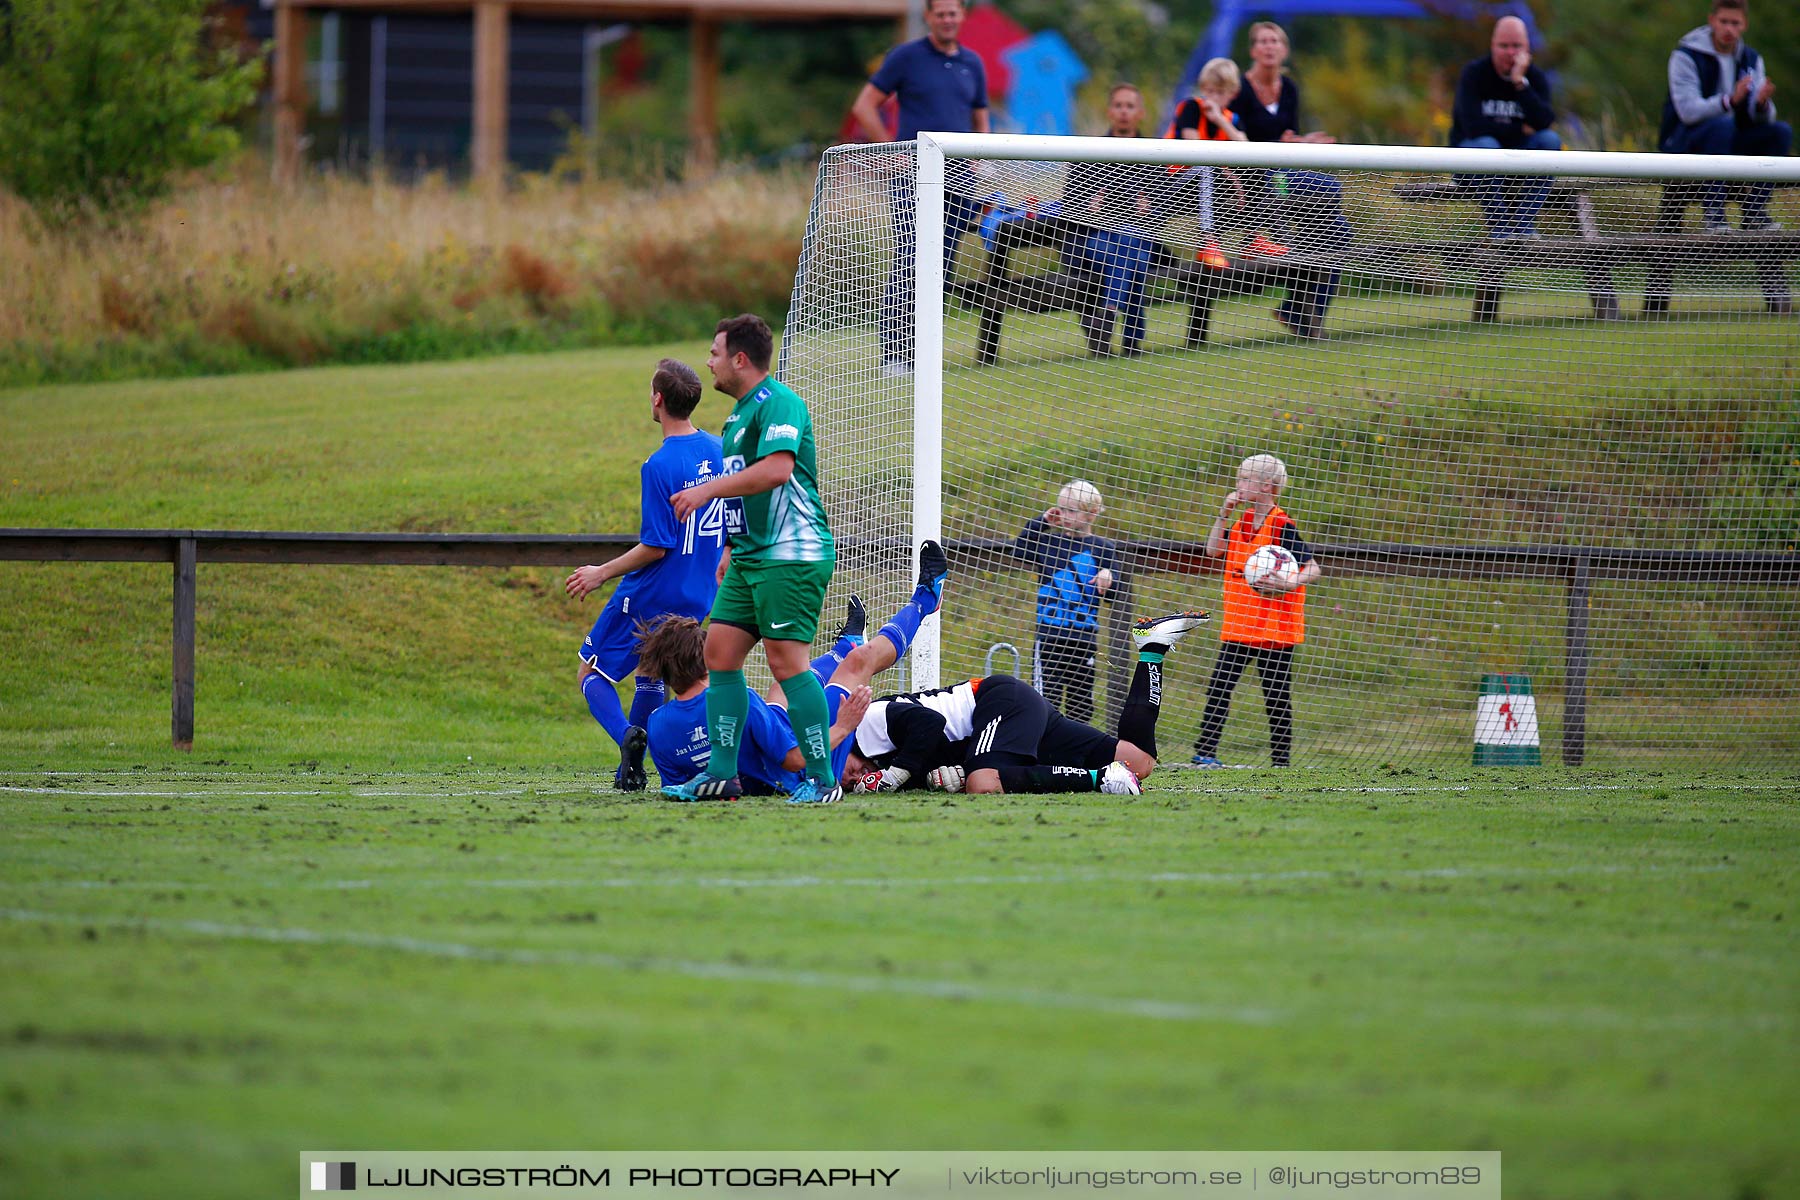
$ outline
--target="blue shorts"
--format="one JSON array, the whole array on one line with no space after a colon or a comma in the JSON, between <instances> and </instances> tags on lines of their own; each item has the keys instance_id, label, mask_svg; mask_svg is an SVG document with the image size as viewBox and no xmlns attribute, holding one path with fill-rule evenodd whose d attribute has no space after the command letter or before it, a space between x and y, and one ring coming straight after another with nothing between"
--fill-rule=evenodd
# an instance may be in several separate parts
<instances>
[{"instance_id":1,"label":"blue shorts","mask_svg":"<svg viewBox=\"0 0 1800 1200\"><path fill-rule=\"evenodd\" d=\"M627 613L624 606L615 598L607 602L582 645L580 659L613 683L620 683L635 672L639 662L635 628L637 618Z\"/></svg>"}]
</instances>

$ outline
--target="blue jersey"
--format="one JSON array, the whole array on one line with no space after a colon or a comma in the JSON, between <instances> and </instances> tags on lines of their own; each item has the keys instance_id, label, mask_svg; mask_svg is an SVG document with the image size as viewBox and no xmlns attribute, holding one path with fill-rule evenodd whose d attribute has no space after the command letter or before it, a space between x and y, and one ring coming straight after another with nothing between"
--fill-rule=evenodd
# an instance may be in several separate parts
<instances>
[{"instance_id":1,"label":"blue jersey","mask_svg":"<svg viewBox=\"0 0 1800 1200\"><path fill-rule=\"evenodd\" d=\"M663 785L685 783L704 770L711 754L706 725L705 690L688 700L668 700L650 716L646 728L651 757ZM769 704L759 695L752 691L739 752L739 775L748 786L753 780L774 791L790 792L804 779L804 772L784 770L783 759L798 746L785 711ZM847 738L832 754L833 774L841 776L852 741ZM844 692L836 687L826 689L828 719L835 720Z\"/></svg>"},{"instance_id":2,"label":"blue jersey","mask_svg":"<svg viewBox=\"0 0 1800 1200\"><path fill-rule=\"evenodd\" d=\"M985 68L977 52L960 45L956 54L947 55L935 48L927 37L905 43L890 52L869 82L879 91L898 98L899 114L897 141L914 141L920 131L972 132L974 111L989 108Z\"/></svg>"},{"instance_id":3,"label":"blue jersey","mask_svg":"<svg viewBox=\"0 0 1800 1200\"><path fill-rule=\"evenodd\" d=\"M710 758L704 690L690 700L668 700L650 716L646 729L652 759L664 785L683 783L702 772ZM782 761L797 744L785 713L769 705L761 696L752 691L739 751L739 775L747 781L753 779L783 791L800 782L801 774L784 770Z\"/></svg>"},{"instance_id":4,"label":"blue jersey","mask_svg":"<svg viewBox=\"0 0 1800 1200\"><path fill-rule=\"evenodd\" d=\"M667 551L660 560L622 577L612 600L631 618L645 620L668 612L704 620L710 612L717 589L716 572L725 542L724 513L726 501L715 500L683 522L676 521L670 500L675 493L724 473L720 441L716 436L698 429L695 433L668 437L640 468L641 494L640 543Z\"/></svg>"}]
</instances>

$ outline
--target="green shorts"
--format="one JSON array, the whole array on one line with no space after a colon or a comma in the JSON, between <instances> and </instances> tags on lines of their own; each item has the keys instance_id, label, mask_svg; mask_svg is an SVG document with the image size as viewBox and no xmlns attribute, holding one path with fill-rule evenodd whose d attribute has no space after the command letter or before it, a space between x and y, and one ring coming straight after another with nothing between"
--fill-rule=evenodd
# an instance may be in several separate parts
<instances>
[{"instance_id":1,"label":"green shorts","mask_svg":"<svg viewBox=\"0 0 1800 1200\"><path fill-rule=\"evenodd\" d=\"M740 562L734 557L730 562L711 611L712 621L739 627L766 639L799 641L810 644L816 636L825 595L834 572L835 562Z\"/></svg>"}]
</instances>

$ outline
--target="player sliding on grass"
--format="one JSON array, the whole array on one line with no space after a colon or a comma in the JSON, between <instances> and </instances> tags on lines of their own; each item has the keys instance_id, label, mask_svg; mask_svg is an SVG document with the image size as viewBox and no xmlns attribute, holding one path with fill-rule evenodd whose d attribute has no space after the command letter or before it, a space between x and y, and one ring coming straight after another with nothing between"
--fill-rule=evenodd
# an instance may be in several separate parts
<instances>
[{"instance_id":1,"label":"player sliding on grass","mask_svg":"<svg viewBox=\"0 0 1800 1200\"><path fill-rule=\"evenodd\" d=\"M740 737L735 773L724 790L703 788L711 777L704 772L713 756L706 723L707 688L703 632L690 618L667 618L651 625L640 638L639 649L644 669L664 680L673 697L652 716L648 730L650 750L666 796L683 801L732 798L742 794L787 793L791 803L806 786L805 760L783 711L786 701L779 684L772 688L768 702L752 694ZM860 641L864 623L861 603L852 597L850 618L830 652L812 661L810 674L825 687L833 775L843 773L851 734L865 713L870 697L867 681L896 662L909 648L924 619L939 609L948 563L939 544L929 540L921 546L916 591L870 641Z\"/></svg>"},{"instance_id":2,"label":"player sliding on grass","mask_svg":"<svg viewBox=\"0 0 1800 1200\"><path fill-rule=\"evenodd\" d=\"M1162 694L1161 664L1165 655L1183 636L1211 618L1207 612L1190 611L1136 621L1132 630L1139 656L1116 738L1065 716L1032 687L1009 675L992 675L946 688L887 697L871 705L856 730L844 780L858 791L890 791L929 783L945 790L978 793L1098 792L1135 795L1156 765L1156 729Z\"/></svg>"}]
</instances>

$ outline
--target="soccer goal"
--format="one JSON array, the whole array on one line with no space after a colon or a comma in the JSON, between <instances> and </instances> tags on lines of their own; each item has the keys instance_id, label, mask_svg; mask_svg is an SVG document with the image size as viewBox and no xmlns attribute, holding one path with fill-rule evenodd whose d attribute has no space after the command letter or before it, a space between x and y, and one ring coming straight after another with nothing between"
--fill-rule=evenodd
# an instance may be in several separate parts
<instances>
[{"instance_id":1,"label":"soccer goal","mask_svg":"<svg viewBox=\"0 0 1800 1200\"><path fill-rule=\"evenodd\" d=\"M1081 567L1047 581L1016 550L1019 533L1077 479L1100 493L1094 558L1118 566L1092 614L1098 724L1117 713L1131 665L1131 616L1195 607L1222 612L1222 564L1203 545L1244 458L1275 454L1288 469L1280 503L1323 569L1305 593L1304 640L1293 656L1294 763L1558 762L1598 766L1800 762L1800 201L1800 160L966 135L925 135L915 144L833 148L821 161L779 371L813 406L840 559L836 588L884 609L909 589L908 549L924 536L944 539L956 570L940 631L915 646L911 684L1006 670L1032 675L1041 604L1092 582ZM1187 759L1222 641L1202 629L1168 656L1161 741L1164 761ZM1267 764L1271 737L1254 662L1233 691L1217 752L1226 763Z\"/></svg>"}]
</instances>

